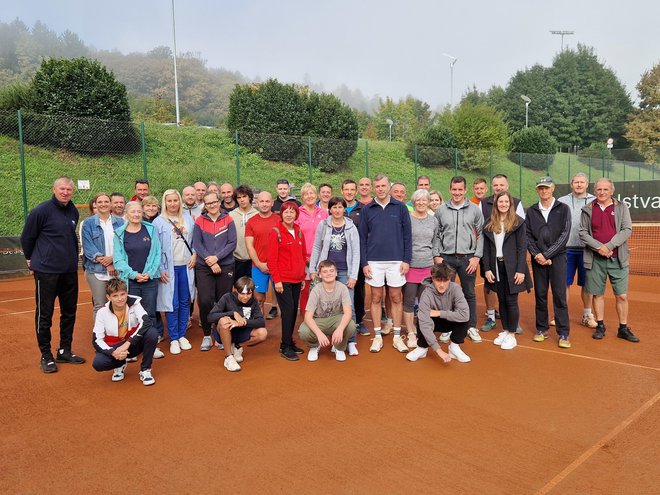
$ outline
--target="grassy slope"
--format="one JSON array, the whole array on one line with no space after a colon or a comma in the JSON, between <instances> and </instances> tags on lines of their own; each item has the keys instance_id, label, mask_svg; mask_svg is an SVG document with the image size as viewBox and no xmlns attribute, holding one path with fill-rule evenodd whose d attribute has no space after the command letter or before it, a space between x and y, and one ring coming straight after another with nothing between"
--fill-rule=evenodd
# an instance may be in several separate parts
<instances>
[{"instance_id":1,"label":"grassy slope","mask_svg":"<svg viewBox=\"0 0 660 495\"><path fill-rule=\"evenodd\" d=\"M166 189L172 187L178 188L197 180L237 183L236 150L233 140L224 133L213 129L167 127L155 124L146 124L146 146L149 178L154 192L159 196ZM76 191L74 201L79 204L87 202L90 196L100 191L120 191L132 196L134 179L143 175L142 155L90 157L67 152L48 150L34 146L25 146L26 185L29 209L50 196L50 189L53 179L59 175L68 175L75 179L90 179L91 191ZM368 175L366 141L361 140L355 153L344 170L332 175L313 170L312 183L328 182L337 188L344 178L351 177L356 180L365 175L372 177L380 172L387 173L392 180L406 183L410 195L415 183L415 164L405 156L405 146L401 143L368 141ZM0 235L19 235L23 224L19 148L16 140L0 136L0 185L6 198L5 207L0 212ZM308 166L265 161L244 149L240 149L240 182L262 189L273 190L277 178L287 178L298 187L309 180ZM512 193L521 196L527 205L535 199L534 184L537 176L545 175L545 171L534 171L522 168L508 160L504 154L493 154L492 165L478 173L461 171L470 184L475 177L504 172L510 179ZM572 172L583 171L594 179L601 176L602 161L596 159L590 173L588 166L577 161L575 156L559 153L549 172L560 183L565 183ZM418 166L417 175L425 174L430 176L433 187L439 189L445 197L449 181L455 170L444 168L427 168ZM623 180L624 168L619 162L609 176L615 180ZM627 180L636 179L640 171L637 166L626 166ZM650 179L652 174L650 168L641 168L642 179Z\"/></svg>"}]
</instances>

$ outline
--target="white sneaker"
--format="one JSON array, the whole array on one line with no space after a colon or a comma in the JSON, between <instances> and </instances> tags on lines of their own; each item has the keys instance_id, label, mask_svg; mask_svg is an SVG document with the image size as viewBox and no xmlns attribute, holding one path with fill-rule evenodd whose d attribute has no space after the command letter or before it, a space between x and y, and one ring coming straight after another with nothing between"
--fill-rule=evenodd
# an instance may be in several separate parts
<instances>
[{"instance_id":1,"label":"white sneaker","mask_svg":"<svg viewBox=\"0 0 660 495\"><path fill-rule=\"evenodd\" d=\"M212 337L208 336L204 336L200 345L200 351L210 351L213 345Z\"/></svg>"},{"instance_id":2,"label":"white sneaker","mask_svg":"<svg viewBox=\"0 0 660 495\"><path fill-rule=\"evenodd\" d=\"M400 352L405 353L409 352L409 350L405 343L404 344L403 338L399 335L395 335L393 338L392 346Z\"/></svg>"},{"instance_id":3,"label":"white sneaker","mask_svg":"<svg viewBox=\"0 0 660 495\"><path fill-rule=\"evenodd\" d=\"M473 342L477 343L481 343L482 339L477 328L473 327L470 327L467 333L469 337Z\"/></svg>"},{"instance_id":4,"label":"white sneaker","mask_svg":"<svg viewBox=\"0 0 660 495\"><path fill-rule=\"evenodd\" d=\"M170 353L173 354L179 354L181 353L181 349L179 341L175 340L172 340L170 346Z\"/></svg>"},{"instance_id":5,"label":"white sneaker","mask_svg":"<svg viewBox=\"0 0 660 495\"><path fill-rule=\"evenodd\" d=\"M192 349L192 346L186 337L182 337L178 339L178 342L181 350L188 350Z\"/></svg>"},{"instance_id":6,"label":"white sneaker","mask_svg":"<svg viewBox=\"0 0 660 495\"><path fill-rule=\"evenodd\" d=\"M351 356L355 356L359 355L359 354L356 343L350 342L349 342L347 348L348 346L348 355Z\"/></svg>"},{"instance_id":7,"label":"white sneaker","mask_svg":"<svg viewBox=\"0 0 660 495\"><path fill-rule=\"evenodd\" d=\"M504 332L500 332L496 338L494 339L493 344L499 346L501 345L504 339L507 336L508 332L506 331L502 331Z\"/></svg>"},{"instance_id":8,"label":"white sneaker","mask_svg":"<svg viewBox=\"0 0 660 495\"><path fill-rule=\"evenodd\" d=\"M451 358L463 363L471 362L471 358L465 354L458 344L452 342L448 348L448 353Z\"/></svg>"},{"instance_id":9,"label":"white sneaker","mask_svg":"<svg viewBox=\"0 0 660 495\"><path fill-rule=\"evenodd\" d=\"M124 372L127 366L127 364L125 364L113 370L112 381L115 382L121 381L125 378Z\"/></svg>"},{"instance_id":10,"label":"white sneaker","mask_svg":"<svg viewBox=\"0 0 660 495\"><path fill-rule=\"evenodd\" d=\"M318 361L319 347L311 347L307 353L307 357L308 361L313 362Z\"/></svg>"},{"instance_id":11,"label":"white sneaker","mask_svg":"<svg viewBox=\"0 0 660 495\"><path fill-rule=\"evenodd\" d=\"M237 363L239 363L243 362L243 347L239 347L237 348L233 343L231 346L231 351Z\"/></svg>"},{"instance_id":12,"label":"white sneaker","mask_svg":"<svg viewBox=\"0 0 660 495\"><path fill-rule=\"evenodd\" d=\"M230 355L225 358L224 362L224 366L228 371L233 372L240 371L241 369L240 365L236 362L236 360L233 355Z\"/></svg>"},{"instance_id":13,"label":"white sneaker","mask_svg":"<svg viewBox=\"0 0 660 495\"><path fill-rule=\"evenodd\" d=\"M163 335L159 335L157 341L158 344L162 342L165 338Z\"/></svg>"},{"instance_id":14,"label":"white sneaker","mask_svg":"<svg viewBox=\"0 0 660 495\"><path fill-rule=\"evenodd\" d=\"M336 360L341 362L346 361L346 356L345 352L338 349L337 349L335 353L335 358Z\"/></svg>"},{"instance_id":15,"label":"white sneaker","mask_svg":"<svg viewBox=\"0 0 660 495\"><path fill-rule=\"evenodd\" d=\"M155 383L155 379L153 377L151 373L151 369L147 369L139 372L139 377L143 384L143 385L148 386L152 385Z\"/></svg>"},{"instance_id":16,"label":"white sneaker","mask_svg":"<svg viewBox=\"0 0 660 495\"><path fill-rule=\"evenodd\" d=\"M444 332L440 334L439 341L442 343L448 343L450 340L451 332Z\"/></svg>"},{"instance_id":17,"label":"white sneaker","mask_svg":"<svg viewBox=\"0 0 660 495\"><path fill-rule=\"evenodd\" d=\"M429 348L427 348L418 347L413 350L407 353L406 358L408 360L412 362L414 362L420 359L427 357L428 349Z\"/></svg>"},{"instance_id":18,"label":"white sneaker","mask_svg":"<svg viewBox=\"0 0 660 495\"><path fill-rule=\"evenodd\" d=\"M516 347L517 345L517 341L515 337L515 334L511 333L508 333L503 339L500 347L504 350L510 350Z\"/></svg>"},{"instance_id":19,"label":"white sneaker","mask_svg":"<svg viewBox=\"0 0 660 495\"><path fill-rule=\"evenodd\" d=\"M164 353L157 347L154 352L153 358L156 359L160 359L165 357ZM136 360L137 362L137 357Z\"/></svg>"},{"instance_id":20,"label":"white sneaker","mask_svg":"<svg viewBox=\"0 0 660 495\"><path fill-rule=\"evenodd\" d=\"M137 362L137 357L130 357L132 358L127 358L126 361L128 363L133 362ZM157 349L158 351L158 348Z\"/></svg>"},{"instance_id":21,"label":"white sneaker","mask_svg":"<svg viewBox=\"0 0 660 495\"><path fill-rule=\"evenodd\" d=\"M417 339L417 334L414 332L408 332L407 337L407 346L409 349L413 349L417 347L418 346Z\"/></svg>"},{"instance_id":22,"label":"white sneaker","mask_svg":"<svg viewBox=\"0 0 660 495\"><path fill-rule=\"evenodd\" d=\"M383 346L383 340L381 335L376 335L373 340L370 348L370 352L374 352L375 353L380 352Z\"/></svg>"}]
</instances>

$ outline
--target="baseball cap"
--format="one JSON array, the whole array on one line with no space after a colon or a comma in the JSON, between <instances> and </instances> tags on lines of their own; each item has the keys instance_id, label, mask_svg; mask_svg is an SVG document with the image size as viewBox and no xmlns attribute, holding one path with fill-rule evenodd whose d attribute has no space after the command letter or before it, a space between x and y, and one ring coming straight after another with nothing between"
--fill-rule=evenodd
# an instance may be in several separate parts
<instances>
[{"instance_id":1,"label":"baseball cap","mask_svg":"<svg viewBox=\"0 0 660 495\"><path fill-rule=\"evenodd\" d=\"M539 187L550 187L554 185L554 182L552 178L548 176L544 176L537 179L536 185L537 189Z\"/></svg>"}]
</instances>

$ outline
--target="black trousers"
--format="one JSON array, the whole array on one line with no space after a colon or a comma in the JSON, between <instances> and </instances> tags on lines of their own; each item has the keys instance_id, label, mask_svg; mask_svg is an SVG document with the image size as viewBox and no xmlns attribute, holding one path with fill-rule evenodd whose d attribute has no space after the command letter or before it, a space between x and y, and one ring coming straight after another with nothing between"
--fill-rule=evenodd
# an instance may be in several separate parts
<instances>
[{"instance_id":1,"label":"black trousers","mask_svg":"<svg viewBox=\"0 0 660 495\"><path fill-rule=\"evenodd\" d=\"M211 336L211 325L208 321L207 317L213 306L224 294L231 291L234 278L234 264L226 265L221 265L221 273L217 275L213 273L210 267L197 264L195 270L197 284L199 313L204 336Z\"/></svg>"},{"instance_id":2,"label":"black trousers","mask_svg":"<svg viewBox=\"0 0 660 495\"><path fill-rule=\"evenodd\" d=\"M364 317L365 313L365 299L366 295L365 286L365 279L363 271L360 269L358 272L358 276L357 281L354 288L354 304L355 318L356 324L361 323Z\"/></svg>"},{"instance_id":3,"label":"black trousers","mask_svg":"<svg viewBox=\"0 0 660 495\"><path fill-rule=\"evenodd\" d=\"M157 344L158 334L155 328L151 327L143 334L142 338L138 339L128 347L129 352L128 357L131 358L136 357L141 354L143 354L141 366L142 371L152 368L153 357ZM119 367L125 364L126 360L117 360L113 357L99 352L97 352L92 365L96 371L108 371ZM120 343L112 347L118 347L123 344Z\"/></svg>"},{"instance_id":4,"label":"black trousers","mask_svg":"<svg viewBox=\"0 0 660 495\"><path fill-rule=\"evenodd\" d=\"M248 259L249 260L239 260L235 258L234 281L236 281L242 277L246 276L251 278L252 270L252 261Z\"/></svg>"},{"instance_id":5,"label":"black trousers","mask_svg":"<svg viewBox=\"0 0 660 495\"><path fill-rule=\"evenodd\" d=\"M548 291L550 286L552 291L554 315L557 333L561 336L569 336L569 320L566 296L566 256L562 253L552 259L552 265L544 266L532 261L533 280L534 286L536 313L536 330L545 332L549 329L548 306Z\"/></svg>"},{"instance_id":6,"label":"black trousers","mask_svg":"<svg viewBox=\"0 0 660 495\"><path fill-rule=\"evenodd\" d=\"M460 322L456 322L437 317L432 317L435 326L433 331L442 333L451 332L450 341L457 344L462 344L466 338L469 326L469 321ZM426 348L430 347L419 327L417 323L417 334L422 337L418 339L418 346L422 348Z\"/></svg>"},{"instance_id":7,"label":"black trousers","mask_svg":"<svg viewBox=\"0 0 660 495\"><path fill-rule=\"evenodd\" d=\"M459 278L462 290L468 304L470 313L469 322L469 327L475 327L477 321L475 288L476 276L476 271L469 275L466 270L468 266L469 260L474 254L465 255L449 254L442 254L444 262L455 270Z\"/></svg>"},{"instance_id":8,"label":"black trousers","mask_svg":"<svg viewBox=\"0 0 660 495\"><path fill-rule=\"evenodd\" d=\"M504 261L497 261L499 277L500 281L496 282L496 291L498 296L499 306L499 311L503 329L510 332L516 332L519 322L519 314L518 293L514 294L510 292L506 269Z\"/></svg>"},{"instance_id":9,"label":"black trousers","mask_svg":"<svg viewBox=\"0 0 660 495\"><path fill-rule=\"evenodd\" d=\"M59 347L67 352L71 351L74 327L75 323L78 297L78 276L77 272L54 274L52 273L34 272L36 304L35 323L37 340L42 356L48 356L52 354L51 345L51 334L52 320L55 304L55 298L59 299L60 311L60 340Z\"/></svg>"},{"instance_id":10,"label":"black trousers","mask_svg":"<svg viewBox=\"0 0 660 495\"><path fill-rule=\"evenodd\" d=\"M278 304L280 308L282 330L281 343L283 347L287 347L293 345L293 335L297 314L302 283L293 283L283 282L283 293L275 292Z\"/></svg>"}]
</instances>

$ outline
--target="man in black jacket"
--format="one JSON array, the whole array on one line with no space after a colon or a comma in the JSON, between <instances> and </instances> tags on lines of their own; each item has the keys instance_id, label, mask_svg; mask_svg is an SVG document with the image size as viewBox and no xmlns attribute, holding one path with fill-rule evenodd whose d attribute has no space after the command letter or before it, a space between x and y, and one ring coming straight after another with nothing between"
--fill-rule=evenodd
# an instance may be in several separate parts
<instances>
[{"instance_id":1,"label":"man in black jacket","mask_svg":"<svg viewBox=\"0 0 660 495\"><path fill-rule=\"evenodd\" d=\"M531 254L536 305L536 334L532 340L541 342L548 338L549 323L547 298L549 285L552 290L556 329L559 336L559 348L569 348L569 320L565 286L566 278L566 258L565 253L571 227L571 209L565 204L555 200L553 193L555 186L551 177L542 177L537 180L536 188L540 201L527 209L526 224L528 243L528 250Z\"/></svg>"},{"instance_id":2,"label":"man in black jacket","mask_svg":"<svg viewBox=\"0 0 660 495\"><path fill-rule=\"evenodd\" d=\"M33 209L27 218L21 237L21 243L28 267L33 273L36 286L36 331L38 344L41 352L41 368L44 373L53 373L57 371L56 362L62 363L81 364L85 362L83 358L73 354L71 350L76 314L78 294L78 245L76 230L79 214L71 199L74 192L74 183L69 177L59 177L53 184L53 195L51 199L40 204ZM60 346L54 359L51 347L51 328L55 302L55 298L59 298L60 310Z\"/></svg>"}]
</instances>

